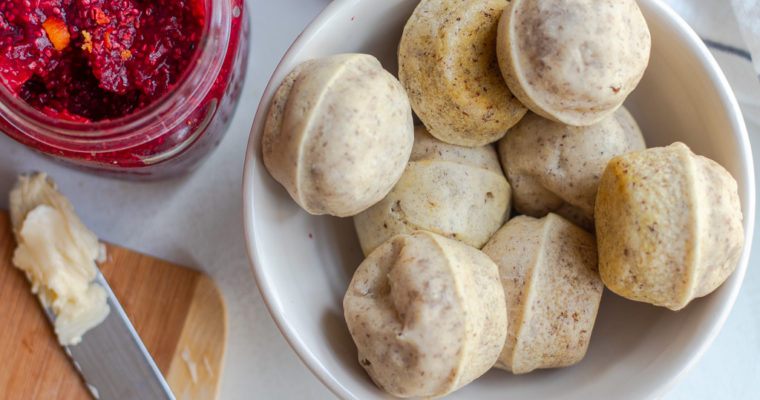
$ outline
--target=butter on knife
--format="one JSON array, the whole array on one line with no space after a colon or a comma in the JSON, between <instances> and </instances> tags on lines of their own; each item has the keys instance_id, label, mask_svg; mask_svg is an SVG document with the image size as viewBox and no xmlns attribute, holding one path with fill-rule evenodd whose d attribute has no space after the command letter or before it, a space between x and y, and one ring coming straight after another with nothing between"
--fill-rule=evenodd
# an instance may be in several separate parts
<instances>
[{"instance_id":1,"label":"butter on knife","mask_svg":"<svg viewBox=\"0 0 760 400\"><path fill-rule=\"evenodd\" d=\"M97 273L96 261L103 261L105 257L105 246L99 242L97 236L88 229L74 212L72 204L58 190L53 180L42 172L29 175L21 175L10 194L10 208L13 230L18 245L13 256L14 265L24 271L41 303L55 314L54 328L60 344L65 346L79 344L84 333L101 323L110 312L105 289L93 281Z\"/></svg>"}]
</instances>

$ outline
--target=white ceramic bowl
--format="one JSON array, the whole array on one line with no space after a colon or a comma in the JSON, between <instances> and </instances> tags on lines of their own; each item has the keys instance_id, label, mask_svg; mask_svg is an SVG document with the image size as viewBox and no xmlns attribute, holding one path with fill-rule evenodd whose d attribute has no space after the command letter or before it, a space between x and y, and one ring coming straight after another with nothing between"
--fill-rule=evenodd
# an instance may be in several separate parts
<instances>
[{"instance_id":1,"label":"white ceramic bowl","mask_svg":"<svg viewBox=\"0 0 760 400\"><path fill-rule=\"evenodd\" d=\"M662 395L699 359L718 333L732 307L746 271L754 221L755 191L750 145L740 110L725 78L710 53L686 23L658 0L639 0L653 37L651 61L640 85L626 103L640 125L650 146L665 145L677 140L687 143L695 152L717 160L737 178L743 208L746 244L739 267L721 288L706 298L696 300L680 313L625 300L605 291L588 352L581 364L565 369L540 371L518 377L495 369L450 397L471 399L550 398L584 399L605 397L640 399ZM338 53L359 52L374 54L391 73L397 70L396 51L403 27L418 0L335 0L311 23L290 48L273 75L260 103L251 133L244 175L244 220L248 250L258 285L273 317L286 339L313 373L339 397L366 399L383 397L358 364L355 349L343 319L342 299L351 277L362 257L351 219L310 216L291 200L285 190L269 176L262 163L260 143L265 117L274 92L288 72L301 61Z\"/></svg>"}]
</instances>

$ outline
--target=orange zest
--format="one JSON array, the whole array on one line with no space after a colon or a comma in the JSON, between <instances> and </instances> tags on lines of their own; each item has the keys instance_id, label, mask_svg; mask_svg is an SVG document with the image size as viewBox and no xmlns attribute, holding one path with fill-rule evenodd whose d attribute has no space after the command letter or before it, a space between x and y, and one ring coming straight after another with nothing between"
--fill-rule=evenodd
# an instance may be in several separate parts
<instances>
[{"instance_id":1,"label":"orange zest","mask_svg":"<svg viewBox=\"0 0 760 400\"><path fill-rule=\"evenodd\" d=\"M70 41L70 34L66 25L62 20L54 17L48 17L42 25L51 43L56 50L60 51L66 48Z\"/></svg>"},{"instance_id":2,"label":"orange zest","mask_svg":"<svg viewBox=\"0 0 760 400\"><path fill-rule=\"evenodd\" d=\"M102 25L106 24L110 22L110 18L106 15L104 11L98 7L93 7L92 10L93 18L96 22L98 25Z\"/></svg>"},{"instance_id":3,"label":"orange zest","mask_svg":"<svg viewBox=\"0 0 760 400\"><path fill-rule=\"evenodd\" d=\"M85 30L82 30L81 32L84 40L84 44L81 46L82 50L92 53L92 38L90 34L90 33Z\"/></svg>"},{"instance_id":4,"label":"orange zest","mask_svg":"<svg viewBox=\"0 0 760 400\"><path fill-rule=\"evenodd\" d=\"M113 28L108 28L108 29L105 34L104 39L104 43L105 41L106 48L111 49L113 46L110 37L113 30Z\"/></svg>"}]
</instances>

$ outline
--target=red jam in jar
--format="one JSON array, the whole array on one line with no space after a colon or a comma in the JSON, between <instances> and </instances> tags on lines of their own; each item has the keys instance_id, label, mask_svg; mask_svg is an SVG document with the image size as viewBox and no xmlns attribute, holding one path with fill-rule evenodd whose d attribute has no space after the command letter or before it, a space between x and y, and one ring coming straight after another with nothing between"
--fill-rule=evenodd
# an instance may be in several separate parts
<instances>
[{"instance_id":1,"label":"red jam in jar","mask_svg":"<svg viewBox=\"0 0 760 400\"><path fill-rule=\"evenodd\" d=\"M19 0L0 2L0 128L12 138L43 152L88 168L130 177L160 178L182 174L196 166L220 140L229 123L240 93L247 57L247 18L242 0Z\"/></svg>"}]
</instances>

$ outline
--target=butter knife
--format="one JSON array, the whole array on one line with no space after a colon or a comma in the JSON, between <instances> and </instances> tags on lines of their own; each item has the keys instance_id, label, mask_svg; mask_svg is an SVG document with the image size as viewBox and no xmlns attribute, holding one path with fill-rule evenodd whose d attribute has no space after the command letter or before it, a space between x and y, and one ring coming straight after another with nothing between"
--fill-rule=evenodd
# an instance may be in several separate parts
<instances>
[{"instance_id":1,"label":"butter knife","mask_svg":"<svg viewBox=\"0 0 760 400\"><path fill-rule=\"evenodd\" d=\"M81 342L75 345L63 346L95 398L107 400L113 399L124 400L132 399L147 400L174 400L175 398L170 388L102 274L99 270L94 281L105 289L110 312L104 321L84 334ZM46 313L51 322L55 321L56 315L47 307Z\"/></svg>"},{"instance_id":2,"label":"butter knife","mask_svg":"<svg viewBox=\"0 0 760 400\"><path fill-rule=\"evenodd\" d=\"M14 252L13 263L25 272L32 285L32 292L36 294L55 330L59 340L96 399L117 399L162 400L175 398L172 392L96 264L99 259L105 257L105 248L93 232L89 231L74 212L72 204L58 190L55 182L43 173L21 174L17 183L10 192L11 220L18 247Z\"/></svg>"}]
</instances>

